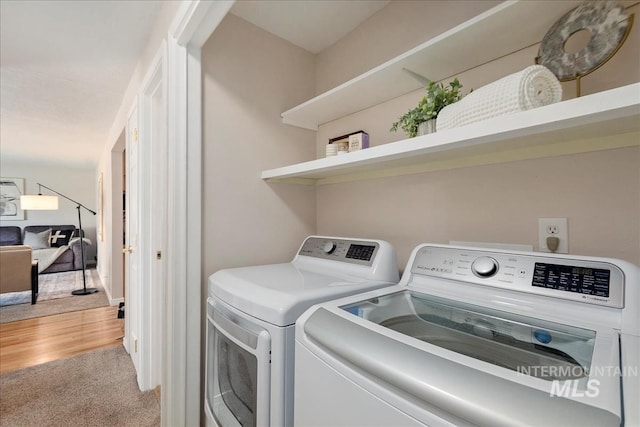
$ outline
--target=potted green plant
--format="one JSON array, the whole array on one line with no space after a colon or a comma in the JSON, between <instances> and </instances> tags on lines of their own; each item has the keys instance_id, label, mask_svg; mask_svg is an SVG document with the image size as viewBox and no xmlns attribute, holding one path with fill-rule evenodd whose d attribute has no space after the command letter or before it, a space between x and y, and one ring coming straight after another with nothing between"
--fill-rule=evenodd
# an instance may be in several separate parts
<instances>
[{"instance_id":1,"label":"potted green plant","mask_svg":"<svg viewBox=\"0 0 640 427\"><path fill-rule=\"evenodd\" d=\"M416 137L419 133L418 129L422 123L432 120L431 132L435 132L435 120L439 112L446 106L456 102L461 99L462 95L460 91L462 86L457 78L453 79L446 87L443 83L429 82L426 88L426 94L419 103L418 106L410 110L399 118L397 122L393 123L390 131L397 131L399 127L410 137Z\"/></svg>"}]
</instances>

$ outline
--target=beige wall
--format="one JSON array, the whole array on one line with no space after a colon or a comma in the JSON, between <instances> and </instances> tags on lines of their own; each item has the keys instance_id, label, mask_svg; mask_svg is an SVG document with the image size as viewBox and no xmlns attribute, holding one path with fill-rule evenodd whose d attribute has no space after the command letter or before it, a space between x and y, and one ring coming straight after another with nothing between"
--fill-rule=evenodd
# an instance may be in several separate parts
<instances>
[{"instance_id":1,"label":"beige wall","mask_svg":"<svg viewBox=\"0 0 640 427\"><path fill-rule=\"evenodd\" d=\"M355 52L359 57L363 57L363 51L368 53L366 62L378 65L415 46L417 36L408 41L395 37L394 28L399 27L424 28L425 35L423 42L431 38L431 32L421 24L423 8L425 3L437 5L444 3L462 4L466 2L395 1L391 3L344 38L317 56L317 80L321 86L326 82L342 82L354 77L352 71L333 66L337 60L347 57L350 52ZM316 140L316 157L324 157L326 144L329 138L362 129L369 133L371 146L397 141L407 138L402 132L389 132L390 125L407 111L415 106L424 95L424 90L420 89L382 104L320 126ZM640 81L640 25L635 25L627 40L618 53L607 63L590 75L582 77L582 94L586 95ZM534 45L515 52L507 56L472 69L457 75L463 85L463 94L472 89L480 87L533 64L537 55L539 46ZM576 93L575 81L563 83L563 100L575 98ZM377 38L381 34L393 34L386 42L387 48L379 49L379 42ZM627 10L631 13L640 14L640 4ZM493 2L473 2L469 3L490 7ZM380 15L388 14L394 19L383 19ZM445 27L450 28L459 22L457 18L451 25ZM400 9L403 13L400 18L396 9ZM413 7L416 13L410 13Z\"/></svg>"},{"instance_id":2,"label":"beige wall","mask_svg":"<svg viewBox=\"0 0 640 427\"><path fill-rule=\"evenodd\" d=\"M537 226L539 217L567 217L569 222L569 248L571 253L622 258L636 263L640 261L640 147L600 152L433 172L424 174L320 186L317 191L318 229L320 234L348 234L377 237L390 241L397 248L400 264L404 266L412 249L421 242L447 243L451 240L529 244L537 248Z\"/></svg>"},{"instance_id":3,"label":"beige wall","mask_svg":"<svg viewBox=\"0 0 640 427\"><path fill-rule=\"evenodd\" d=\"M477 241L532 244L537 248L537 218L551 216L568 217L570 253L618 257L640 264L640 156L638 147L493 165L478 166L399 177L312 187L283 184L267 184L260 180L260 171L323 156L327 138L361 128L370 133L372 146L406 138L400 133L389 133L390 124L423 97L422 89L322 126L317 133L281 125L280 112L357 75L378 64L491 7L497 2L427 2L399 1L391 3L336 44L314 56L229 14L203 49L204 118L203 186L203 277L222 267L287 261L304 235L311 233L385 238L394 244L404 265L412 248L420 242ZM608 64L583 80L583 95L640 81L640 28L635 28L624 46ZM532 64L539 46L532 46L458 75L466 89L477 88ZM575 83L564 83L565 99L574 97ZM615 219L605 227L601 226L609 218ZM639 5L630 10L638 14Z\"/></svg>"},{"instance_id":4,"label":"beige wall","mask_svg":"<svg viewBox=\"0 0 640 427\"><path fill-rule=\"evenodd\" d=\"M372 16L332 46L317 55L316 70L316 90L318 94L326 91L377 66L394 57L466 21L500 3L500 1L473 0L433 1L400 0L390 2L387 6Z\"/></svg>"},{"instance_id":5,"label":"beige wall","mask_svg":"<svg viewBox=\"0 0 640 427\"><path fill-rule=\"evenodd\" d=\"M420 242L446 243L452 240L521 243L537 245L537 217L567 217L569 221L569 245L571 253L616 257L640 264L640 155L637 147L561 157L464 168L392 178L323 186L317 188L317 221L319 234L341 234L385 238L398 249L400 263L404 265L412 248ZM335 65L353 54L360 58L367 51L366 61L370 64L381 63L423 41L418 36L404 37L403 28L422 28L427 35L429 26L420 24L425 18L423 8L436 2L403 2L394 2L317 57L318 89L324 92L326 85L339 83L353 77L350 71ZM416 104L423 94L421 90L321 126L316 137L316 156L321 158L328 138L362 128L370 134L372 146L406 138L403 134L389 132L390 123ZM625 45L610 62L583 80L583 95L640 81L640 29L636 25ZM466 90L477 88L534 63L539 46L533 46L458 75ZM575 84L563 83L564 99L575 97ZM474 6L447 2L460 6L462 14ZM381 33L388 37L379 50ZM630 11L638 14L640 7L636 6Z\"/></svg>"},{"instance_id":6,"label":"beige wall","mask_svg":"<svg viewBox=\"0 0 640 427\"><path fill-rule=\"evenodd\" d=\"M232 15L228 15L202 49L203 81L203 279L220 268L289 261L304 237L315 232L315 188L307 186L284 186L267 184L259 178L263 170L307 160L313 157L315 136L313 132L281 124L280 113L314 95L314 56L307 52Z\"/></svg>"}]
</instances>

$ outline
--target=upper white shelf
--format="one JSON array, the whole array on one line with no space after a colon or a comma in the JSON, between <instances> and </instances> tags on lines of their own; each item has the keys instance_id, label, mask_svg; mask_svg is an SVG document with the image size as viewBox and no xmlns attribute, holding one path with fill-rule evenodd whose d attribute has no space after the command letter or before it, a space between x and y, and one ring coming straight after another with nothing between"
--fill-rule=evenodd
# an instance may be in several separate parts
<instances>
[{"instance_id":1,"label":"upper white shelf","mask_svg":"<svg viewBox=\"0 0 640 427\"><path fill-rule=\"evenodd\" d=\"M261 177L268 181L286 181L298 183L329 183L362 178L420 172L429 169L425 164L440 163L434 168L446 168L472 164L476 162L483 164L521 159L599 150L627 146L640 145L640 82L630 85L514 114L494 118L462 127L382 145L343 155L324 158L265 171Z\"/></svg>"},{"instance_id":2,"label":"upper white shelf","mask_svg":"<svg viewBox=\"0 0 640 427\"><path fill-rule=\"evenodd\" d=\"M457 26L357 77L299 105L281 114L284 123L317 131L319 125L354 113L392 99L420 88L421 84L402 69L409 70L434 81L439 81L541 41L547 31L564 14L582 1L507 1Z\"/></svg>"}]
</instances>

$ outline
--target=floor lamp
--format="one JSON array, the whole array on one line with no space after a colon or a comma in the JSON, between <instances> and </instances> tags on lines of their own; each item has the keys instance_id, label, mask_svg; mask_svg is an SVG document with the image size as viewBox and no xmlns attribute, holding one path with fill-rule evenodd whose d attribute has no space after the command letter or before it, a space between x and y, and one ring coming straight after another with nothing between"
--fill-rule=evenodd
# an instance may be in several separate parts
<instances>
[{"instance_id":1,"label":"floor lamp","mask_svg":"<svg viewBox=\"0 0 640 427\"><path fill-rule=\"evenodd\" d=\"M45 196L41 194L42 187L76 204L76 208L78 213L78 218L82 264L83 288L72 291L72 295L87 295L97 292L98 288L87 288L86 283L86 272L84 246L84 232L82 228L81 215L81 207L94 215L97 213L78 202L42 184L38 183L39 189L39 194L35 196L22 195L20 199L21 205L21 209L26 210L58 210L58 200L56 196Z\"/></svg>"}]
</instances>

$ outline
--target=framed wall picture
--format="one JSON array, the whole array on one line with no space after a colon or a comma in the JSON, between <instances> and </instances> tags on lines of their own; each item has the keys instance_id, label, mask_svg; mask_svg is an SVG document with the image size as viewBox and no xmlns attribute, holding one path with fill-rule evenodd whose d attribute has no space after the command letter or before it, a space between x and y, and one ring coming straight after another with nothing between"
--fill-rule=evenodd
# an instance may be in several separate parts
<instances>
[{"instance_id":1,"label":"framed wall picture","mask_svg":"<svg viewBox=\"0 0 640 427\"><path fill-rule=\"evenodd\" d=\"M24 212L20 206L20 196L24 194L24 178L6 178L2 177L0 180L0 220L4 221L11 220L24 220Z\"/></svg>"},{"instance_id":2,"label":"framed wall picture","mask_svg":"<svg viewBox=\"0 0 640 427\"><path fill-rule=\"evenodd\" d=\"M103 185L104 187L103 177L103 173L101 173L98 180L98 225L97 223L98 229L98 236L101 242L105 241L104 240L104 213L103 211L104 207L103 203L104 199L103 190L104 192Z\"/></svg>"}]
</instances>

